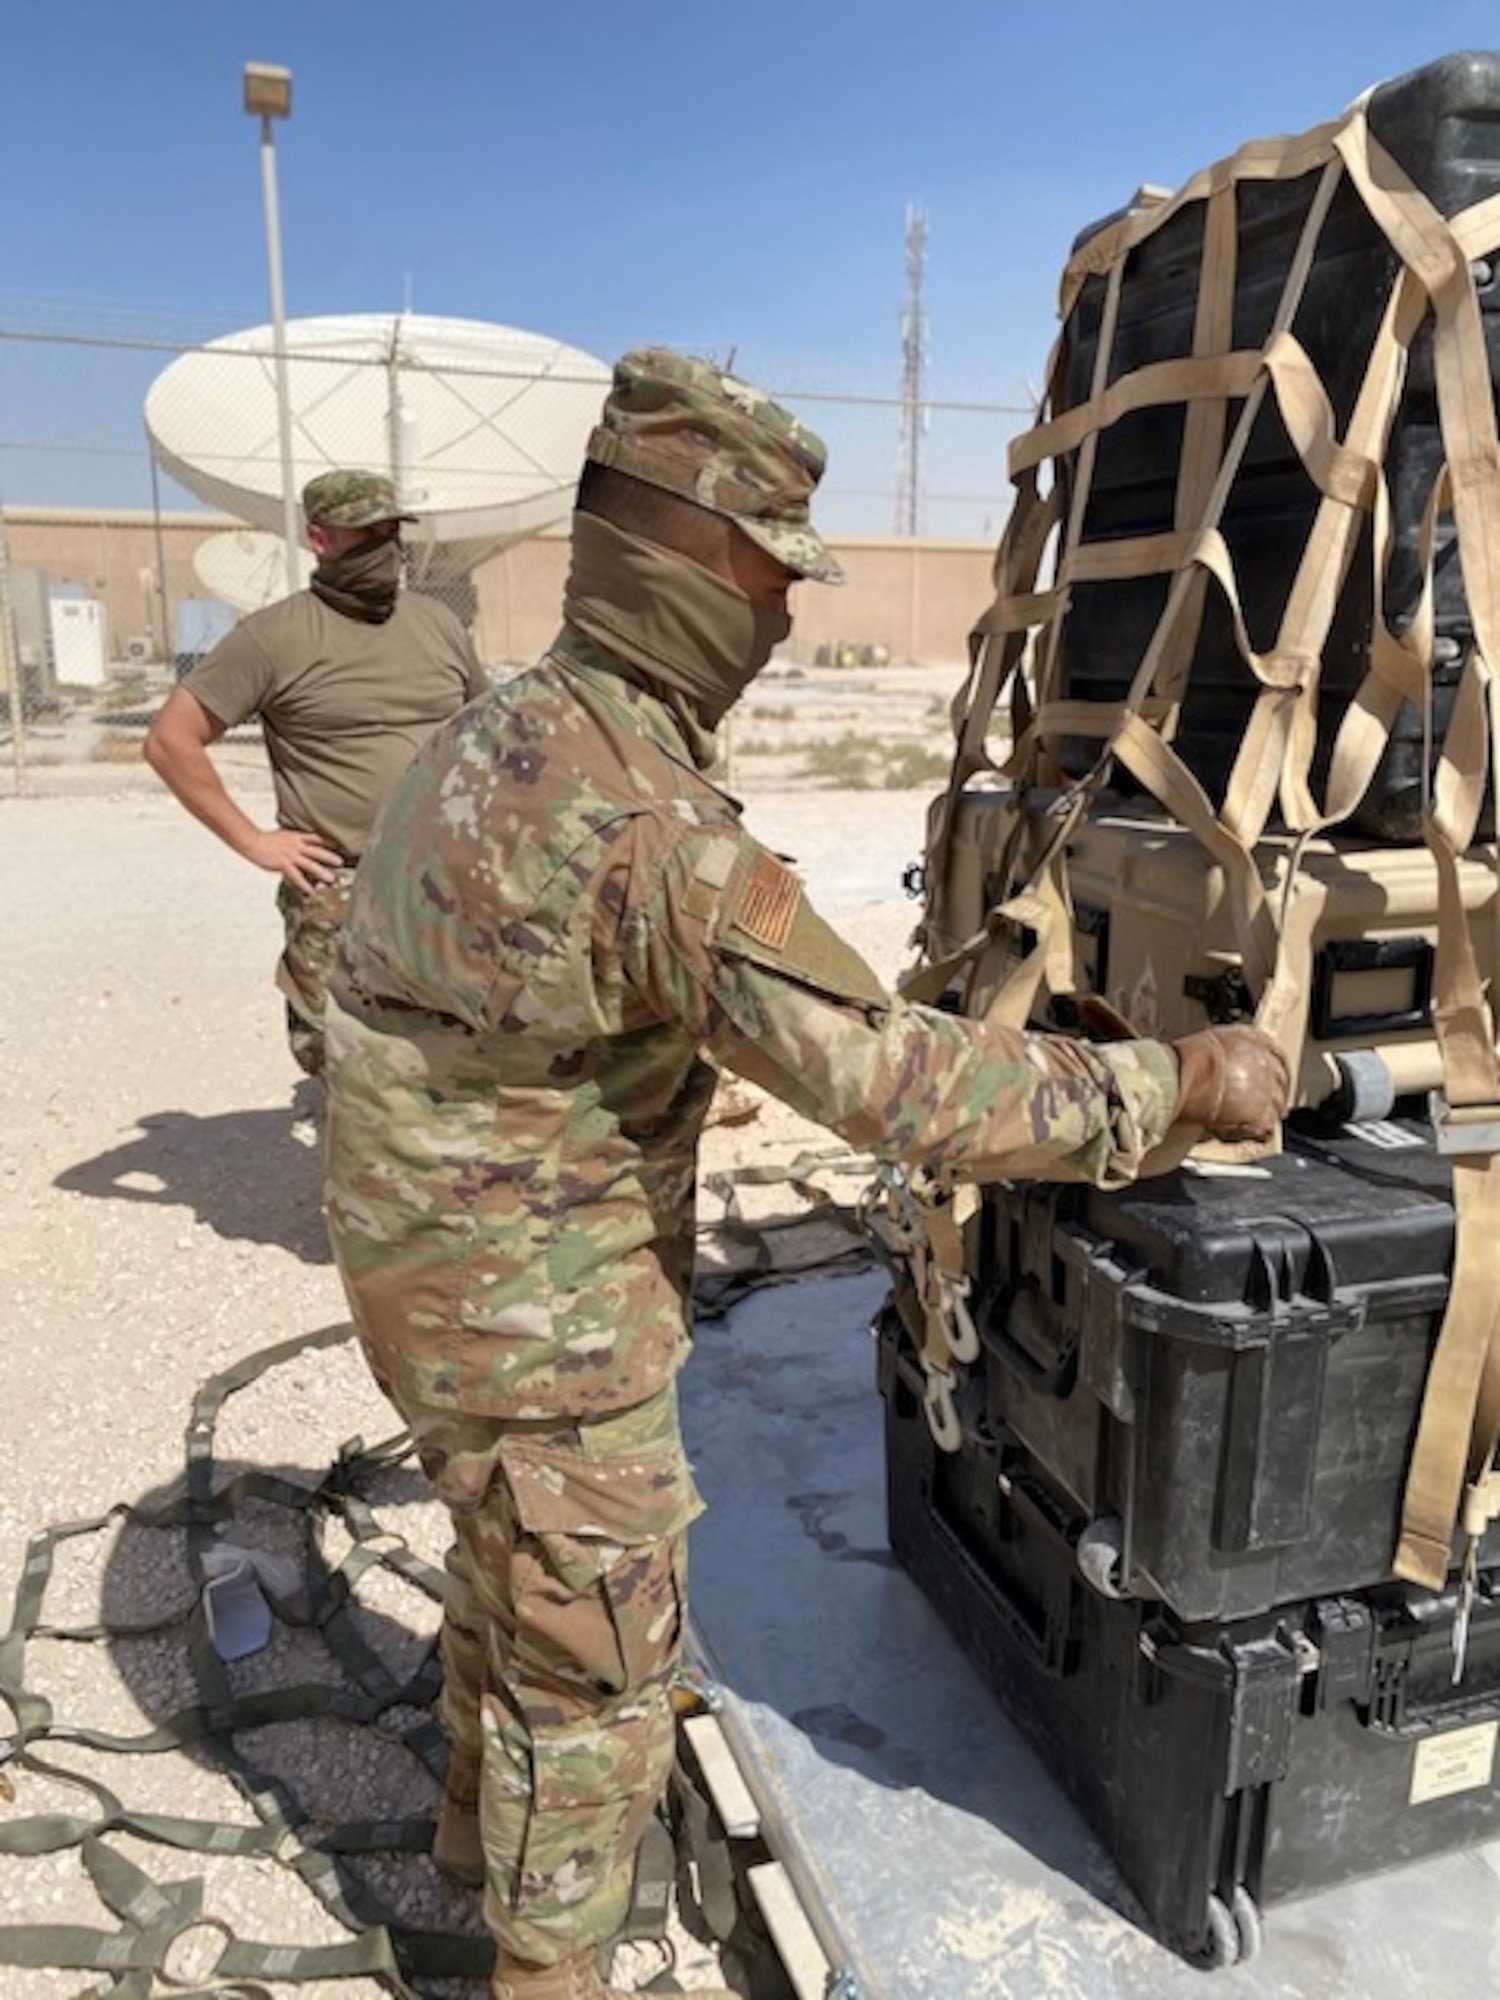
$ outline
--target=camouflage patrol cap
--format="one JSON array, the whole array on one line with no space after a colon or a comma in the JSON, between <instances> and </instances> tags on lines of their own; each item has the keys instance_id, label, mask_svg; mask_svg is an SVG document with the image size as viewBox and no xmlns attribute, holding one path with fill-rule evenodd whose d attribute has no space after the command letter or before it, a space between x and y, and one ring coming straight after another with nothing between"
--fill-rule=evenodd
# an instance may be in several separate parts
<instances>
[{"instance_id":1,"label":"camouflage patrol cap","mask_svg":"<svg viewBox=\"0 0 1500 2000\"><path fill-rule=\"evenodd\" d=\"M383 474L351 469L335 469L311 479L303 489L302 502L307 524L331 527L361 527L389 520L415 521L418 517L401 509L391 480Z\"/></svg>"},{"instance_id":2,"label":"camouflage patrol cap","mask_svg":"<svg viewBox=\"0 0 1500 2000\"><path fill-rule=\"evenodd\" d=\"M709 363L665 348L653 347L629 351L615 364L613 384L587 447L587 457L732 518L744 533L799 576L825 582L842 582L843 571L809 520L809 499L826 466L824 442L766 394Z\"/></svg>"}]
</instances>

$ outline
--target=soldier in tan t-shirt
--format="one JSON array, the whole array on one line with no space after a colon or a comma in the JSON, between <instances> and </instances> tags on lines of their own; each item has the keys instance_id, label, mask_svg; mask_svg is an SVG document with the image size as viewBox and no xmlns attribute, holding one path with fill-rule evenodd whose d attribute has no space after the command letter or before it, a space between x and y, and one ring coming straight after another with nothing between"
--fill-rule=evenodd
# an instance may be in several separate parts
<instances>
[{"instance_id":1,"label":"soldier in tan t-shirt","mask_svg":"<svg viewBox=\"0 0 1500 2000\"><path fill-rule=\"evenodd\" d=\"M401 590L401 512L389 479L360 471L333 471L309 482L302 495L308 542L320 560L309 587L244 619L168 697L146 737L144 756L185 807L247 861L280 877L278 900L287 935L276 979L287 1001L289 1039L298 1064L312 1076L323 1070L322 1010L325 981L351 878L383 800L430 731L483 690L487 682L463 623L437 599ZM275 787L276 827L258 826L232 799L207 751L226 731L259 714Z\"/></svg>"}]
</instances>

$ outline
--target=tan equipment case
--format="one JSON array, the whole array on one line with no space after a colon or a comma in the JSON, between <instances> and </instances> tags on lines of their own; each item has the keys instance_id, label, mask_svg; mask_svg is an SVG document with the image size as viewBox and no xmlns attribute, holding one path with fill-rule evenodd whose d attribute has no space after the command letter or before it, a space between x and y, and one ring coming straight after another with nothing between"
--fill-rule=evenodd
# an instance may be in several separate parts
<instances>
[{"instance_id":1,"label":"tan equipment case","mask_svg":"<svg viewBox=\"0 0 1500 2000\"><path fill-rule=\"evenodd\" d=\"M1388 1116L1398 1098L1439 1090L1444 1077L1432 1017L1439 892L1437 866L1426 848L1362 847L1323 838L1298 847L1289 835L1264 836L1253 856L1270 906L1277 912L1284 979L1303 996L1303 1010L1286 1021L1283 1038L1297 1070L1295 1103L1360 1120ZM1079 818L1058 851L1063 887L1057 904L1032 911L1041 924L1066 921L1066 936L1044 951L1027 995L1026 1018L1040 1025L1067 1028L1074 994L1099 993L1142 1034L1170 1038L1255 1015L1256 999L1244 976L1225 872L1188 828L1132 806ZM949 995L967 1012L984 1011L1033 958L1041 941L1024 900L1012 918L993 921L991 913L1007 900L1006 871L1043 851L1060 795L1032 796L1024 810L1010 789L973 789L960 796L942 856L933 856L927 933L940 957L991 926L991 938ZM1500 933L1493 848L1473 849L1457 866L1464 906L1487 982L1500 970Z\"/></svg>"}]
</instances>

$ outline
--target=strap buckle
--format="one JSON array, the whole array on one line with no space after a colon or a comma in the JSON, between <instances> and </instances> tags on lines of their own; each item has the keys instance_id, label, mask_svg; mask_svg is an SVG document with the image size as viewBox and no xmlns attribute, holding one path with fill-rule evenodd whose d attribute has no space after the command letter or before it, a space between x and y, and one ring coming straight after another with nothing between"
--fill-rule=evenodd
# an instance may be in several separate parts
<instances>
[{"instance_id":1,"label":"strap buckle","mask_svg":"<svg viewBox=\"0 0 1500 2000\"><path fill-rule=\"evenodd\" d=\"M1443 1155L1483 1154L1500 1152L1500 1103L1452 1106L1442 1091L1433 1089L1428 1098L1428 1107L1436 1150Z\"/></svg>"}]
</instances>

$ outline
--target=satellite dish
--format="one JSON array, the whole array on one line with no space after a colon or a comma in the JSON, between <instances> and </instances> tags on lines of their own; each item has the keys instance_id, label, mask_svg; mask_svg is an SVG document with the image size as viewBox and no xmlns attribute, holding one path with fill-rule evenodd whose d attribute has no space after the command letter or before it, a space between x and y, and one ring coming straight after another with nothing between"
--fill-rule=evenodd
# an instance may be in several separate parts
<instances>
[{"instance_id":1,"label":"satellite dish","mask_svg":"<svg viewBox=\"0 0 1500 2000\"><path fill-rule=\"evenodd\" d=\"M610 370L585 352L539 335L488 323L401 313L306 318L285 325L294 486L337 466L388 472L405 507L421 518L406 538L429 546L429 573L457 573L562 517L570 509L587 439L610 379ZM273 328L263 326L227 336L177 358L156 378L145 400L145 424L159 462L197 497L275 535L282 529L282 473Z\"/></svg>"},{"instance_id":2,"label":"satellite dish","mask_svg":"<svg viewBox=\"0 0 1500 2000\"><path fill-rule=\"evenodd\" d=\"M210 535L193 551L193 566L200 582L212 597L222 600L242 613L259 610L308 585L315 561L311 551L298 549L296 572L289 586L286 576L285 538L258 530L240 529Z\"/></svg>"}]
</instances>

